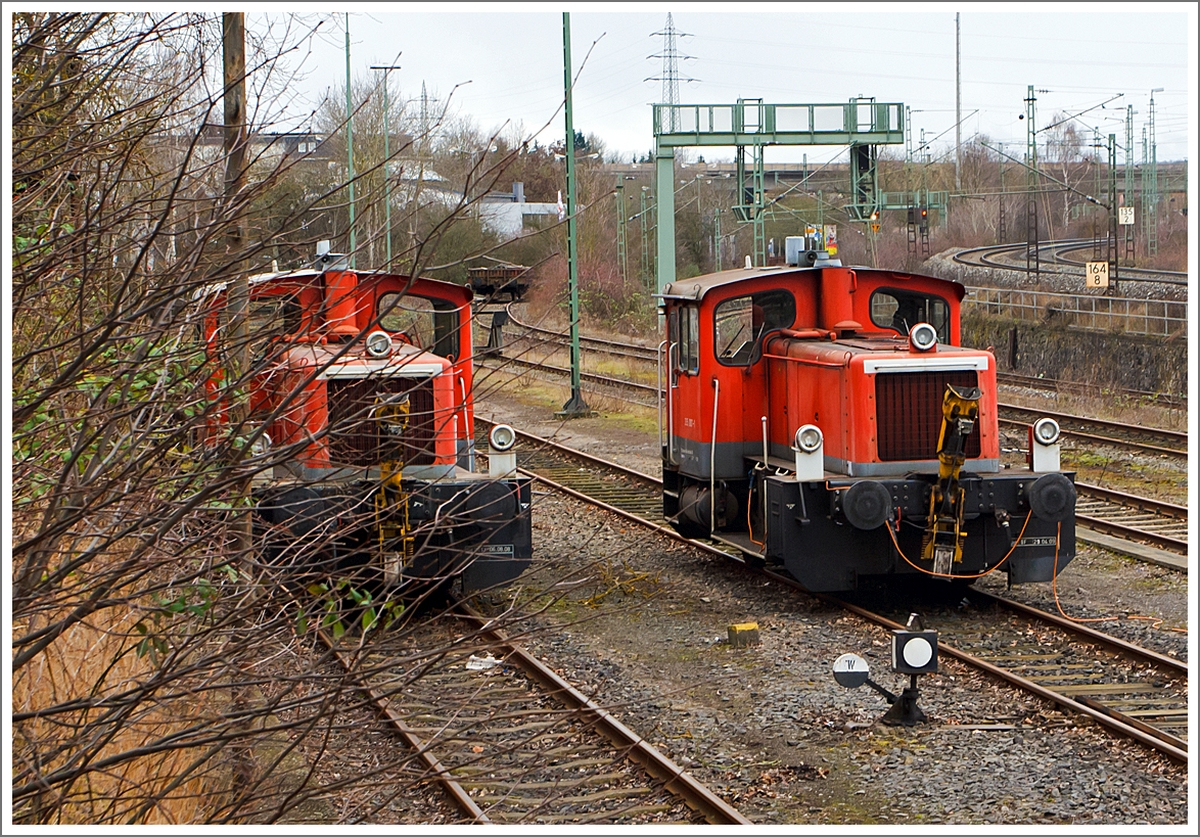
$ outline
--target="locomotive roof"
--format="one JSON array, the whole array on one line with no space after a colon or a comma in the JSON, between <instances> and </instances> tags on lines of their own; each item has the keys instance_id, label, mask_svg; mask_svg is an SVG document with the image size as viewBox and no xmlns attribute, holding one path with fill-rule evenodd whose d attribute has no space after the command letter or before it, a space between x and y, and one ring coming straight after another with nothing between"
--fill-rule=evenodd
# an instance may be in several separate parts
<instances>
[{"instance_id":1,"label":"locomotive roof","mask_svg":"<svg viewBox=\"0 0 1200 837\"><path fill-rule=\"evenodd\" d=\"M804 267L788 266L741 268L679 280L669 284L659 296L664 299L674 299L699 302L710 290L757 278L794 275L798 277L807 274L819 276L826 266ZM856 271L883 274L890 274L895 277L928 280L947 283L953 286L959 301L965 296L965 288L959 282L917 274L858 266L847 268Z\"/></svg>"},{"instance_id":2,"label":"locomotive roof","mask_svg":"<svg viewBox=\"0 0 1200 837\"><path fill-rule=\"evenodd\" d=\"M792 265L782 267L742 268L677 280L667 285L660 297L693 301L699 301L709 290L753 278L778 276L796 273L808 273L817 268L799 268Z\"/></svg>"},{"instance_id":3,"label":"locomotive roof","mask_svg":"<svg viewBox=\"0 0 1200 837\"><path fill-rule=\"evenodd\" d=\"M304 280L316 278L324 274L326 270L310 268L303 268L289 271L267 272L248 276L247 283L249 287L282 280ZM387 273L369 270L351 270L362 279L371 279L384 276L397 276L403 279L418 278L425 282L435 282L465 291L468 295L468 301L474 294L473 290L468 286L442 280ZM193 300L200 300L207 296L224 292L228 288L229 282L216 282L201 287L193 293Z\"/></svg>"}]
</instances>

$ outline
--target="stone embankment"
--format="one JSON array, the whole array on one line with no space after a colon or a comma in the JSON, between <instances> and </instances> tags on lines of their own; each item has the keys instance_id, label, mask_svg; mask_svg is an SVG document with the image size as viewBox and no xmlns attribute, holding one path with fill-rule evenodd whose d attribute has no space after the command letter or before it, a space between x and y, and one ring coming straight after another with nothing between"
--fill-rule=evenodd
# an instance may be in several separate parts
<instances>
[{"instance_id":1,"label":"stone embankment","mask_svg":"<svg viewBox=\"0 0 1200 837\"><path fill-rule=\"evenodd\" d=\"M963 345L993 348L999 371L1094 384L1101 387L1187 396L1188 338L1182 329L1159 335L1132 334L1120 328L1119 320L1113 319L1110 328L1085 327L1074 317L1049 302L1031 318L1030 311L988 304L986 313L970 303L971 295L963 309ZM952 249L929 259L923 272L960 282L970 288L990 288L1028 293L1034 291L1056 294L1080 294L1081 276L1044 272L1031 284L1024 271L971 267L954 262ZM1186 286L1158 282L1128 281L1121 284L1121 296L1151 302L1178 301L1186 305Z\"/></svg>"}]
</instances>

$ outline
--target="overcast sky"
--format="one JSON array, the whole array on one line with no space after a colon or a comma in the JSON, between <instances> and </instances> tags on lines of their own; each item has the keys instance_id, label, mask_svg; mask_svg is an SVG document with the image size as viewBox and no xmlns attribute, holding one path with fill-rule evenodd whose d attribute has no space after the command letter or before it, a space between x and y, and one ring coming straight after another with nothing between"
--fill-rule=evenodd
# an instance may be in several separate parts
<instances>
[{"instance_id":1,"label":"overcast sky","mask_svg":"<svg viewBox=\"0 0 1200 837\"><path fill-rule=\"evenodd\" d=\"M739 98L760 98L769 103L839 103L860 95L911 107L914 146L924 131L936 154L950 153L955 139L955 11L961 14L962 134L964 142L979 133L1021 149L1025 143L1024 101L1030 83L1037 89L1037 123L1044 128L1059 114L1079 114L1075 124L1086 132L1114 133L1124 147L1126 105L1134 106L1135 159L1139 162L1153 88L1159 161L1192 157L1195 139L1196 3L1053 4L619 3L390 3L348 5L352 72L365 81L377 76L369 66L399 64L391 74L391 96L418 99L424 82L430 97L488 132L507 124L546 143L563 138L563 11L570 11L572 65L579 78L573 96L575 128L599 136L609 151L640 155L654 148L650 103L662 100L663 73L664 31L668 12L678 33L680 102L730 105ZM306 75L288 115L300 122L331 86L345 84L344 15L298 4L294 9L323 24L302 64ZM823 161L835 156L837 148L768 148L766 162ZM250 26L262 15L282 16L280 6L246 7ZM708 158L733 158L731 149L708 153Z\"/></svg>"}]
</instances>

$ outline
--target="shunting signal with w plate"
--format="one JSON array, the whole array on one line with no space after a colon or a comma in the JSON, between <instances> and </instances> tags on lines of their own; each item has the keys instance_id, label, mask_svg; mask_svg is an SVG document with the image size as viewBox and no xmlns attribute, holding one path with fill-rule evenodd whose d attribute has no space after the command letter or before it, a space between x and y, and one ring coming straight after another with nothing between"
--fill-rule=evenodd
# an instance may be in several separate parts
<instances>
[{"instance_id":1,"label":"shunting signal with w plate","mask_svg":"<svg viewBox=\"0 0 1200 837\"><path fill-rule=\"evenodd\" d=\"M892 667L895 672L910 675L910 684L898 696L870 679L868 663L861 656L851 653L840 655L834 663L833 672L836 683L847 688L857 688L865 684L884 696L891 707L881 720L885 724L911 726L927 720L925 713L917 706L918 689L916 684L918 674L937 673L937 631L925 630L920 616L914 613L910 615L906 628L892 631Z\"/></svg>"}]
</instances>

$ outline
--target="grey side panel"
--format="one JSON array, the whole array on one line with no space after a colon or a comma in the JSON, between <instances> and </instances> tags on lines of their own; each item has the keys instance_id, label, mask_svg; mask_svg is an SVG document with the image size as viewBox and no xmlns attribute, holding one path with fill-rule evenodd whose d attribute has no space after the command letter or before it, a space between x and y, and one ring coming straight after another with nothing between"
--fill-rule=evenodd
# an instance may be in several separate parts
<instances>
[{"instance_id":1,"label":"grey side panel","mask_svg":"<svg viewBox=\"0 0 1200 837\"><path fill-rule=\"evenodd\" d=\"M706 481L713 478L711 472L715 470L715 479L723 480L746 479L748 468L744 459L746 445L742 442L726 442L717 444L714 457L711 445L676 436L676 453L680 473L694 479Z\"/></svg>"}]
</instances>

